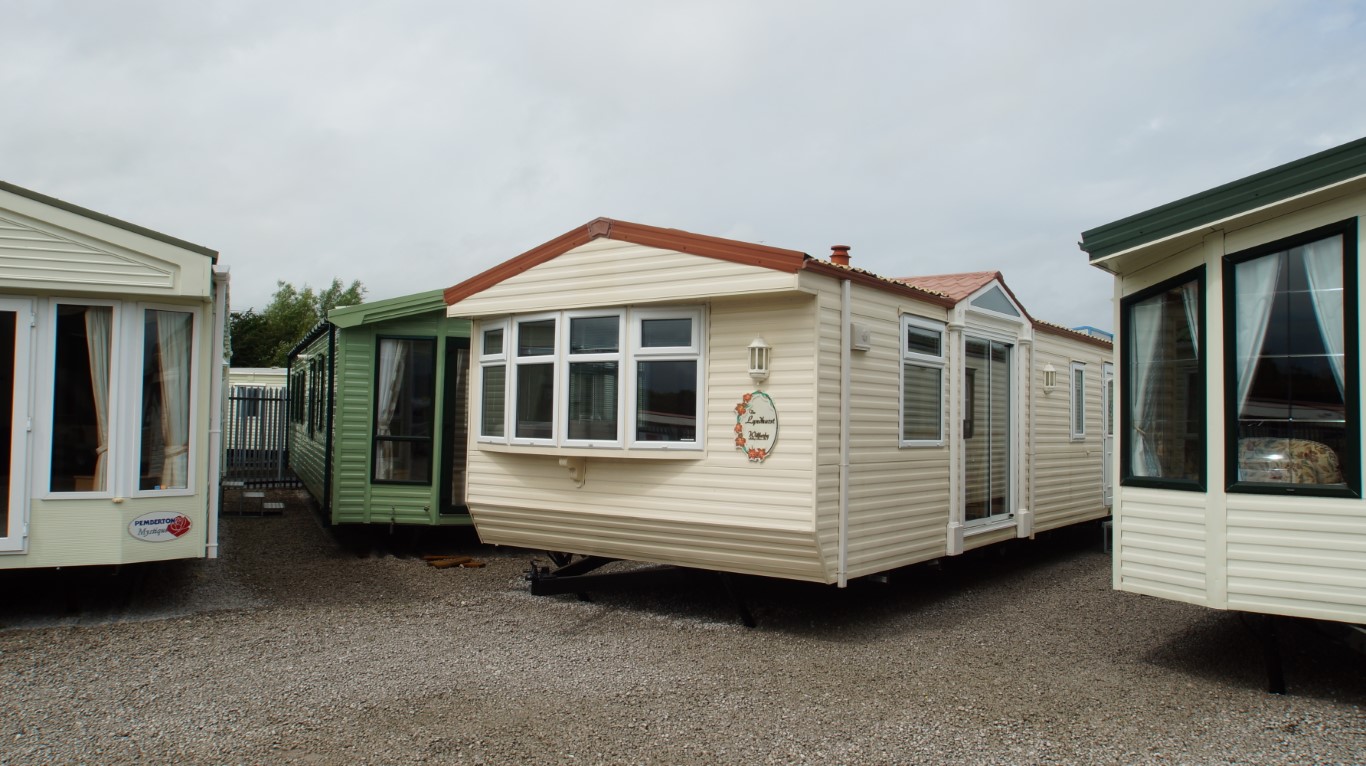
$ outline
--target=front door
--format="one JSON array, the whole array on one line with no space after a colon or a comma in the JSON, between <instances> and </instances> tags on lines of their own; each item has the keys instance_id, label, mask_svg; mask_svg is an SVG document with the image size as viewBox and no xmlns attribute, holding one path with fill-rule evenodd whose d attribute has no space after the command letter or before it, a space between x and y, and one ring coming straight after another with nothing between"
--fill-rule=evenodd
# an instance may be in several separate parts
<instances>
[{"instance_id":1,"label":"front door","mask_svg":"<svg viewBox=\"0 0 1366 766\"><path fill-rule=\"evenodd\" d=\"M465 504L466 474L468 443L466 423L468 406L469 342L468 338L448 338L446 342L444 386L443 398L444 406L441 452L443 456L440 483L439 512L443 514L468 514Z\"/></svg>"},{"instance_id":2,"label":"front door","mask_svg":"<svg viewBox=\"0 0 1366 766\"><path fill-rule=\"evenodd\" d=\"M33 311L32 301L0 297L0 551L23 551L26 514L26 473L28 406L29 349Z\"/></svg>"},{"instance_id":3,"label":"front door","mask_svg":"<svg viewBox=\"0 0 1366 766\"><path fill-rule=\"evenodd\" d=\"M1008 517L1010 513L1012 395L1012 346L1008 343L970 336L965 338L965 388L963 433L964 441L964 523L969 524Z\"/></svg>"}]
</instances>

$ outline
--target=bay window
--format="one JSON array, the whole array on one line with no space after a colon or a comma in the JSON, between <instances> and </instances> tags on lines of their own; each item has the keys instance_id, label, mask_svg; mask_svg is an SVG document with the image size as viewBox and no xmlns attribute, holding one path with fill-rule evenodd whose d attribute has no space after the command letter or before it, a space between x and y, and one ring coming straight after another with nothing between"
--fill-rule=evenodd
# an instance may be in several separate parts
<instances>
[{"instance_id":1,"label":"bay window","mask_svg":"<svg viewBox=\"0 0 1366 766\"><path fill-rule=\"evenodd\" d=\"M697 437L700 402L702 314L699 309L614 309L584 310L518 316L481 325L481 392L479 441L516 444L600 448L635 448L700 447Z\"/></svg>"},{"instance_id":2,"label":"bay window","mask_svg":"<svg viewBox=\"0 0 1366 766\"><path fill-rule=\"evenodd\" d=\"M113 306L57 303L54 312L55 337L49 490L54 492L83 491L102 492L108 490L108 468L111 372L113 345Z\"/></svg>"},{"instance_id":3,"label":"bay window","mask_svg":"<svg viewBox=\"0 0 1366 766\"><path fill-rule=\"evenodd\" d=\"M1205 371L1202 340L1204 323L1202 300L1206 280L1202 267L1125 298L1121 305L1121 337L1126 359L1122 369L1125 400L1121 415L1121 450L1122 484L1203 491L1205 484Z\"/></svg>"},{"instance_id":4,"label":"bay window","mask_svg":"<svg viewBox=\"0 0 1366 766\"><path fill-rule=\"evenodd\" d=\"M943 401L945 360L944 324L905 315L902 319L901 368L901 446L942 444Z\"/></svg>"},{"instance_id":5,"label":"bay window","mask_svg":"<svg viewBox=\"0 0 1366 766\"><path fill-rule=\"evenodd\" d=\"M189 447L193 337L193 313L159 309L145 309L144 315L141 424L139 490L183 489L188 487Z\"/></svg>"},{"instance_id":6,"label":"bay window","mask_svg":"<svg viewBox=\"0 0 1366 766\"><path fill-rule=\"evenodd\" d=\"M1356 227L1353 221L1320 229L1228 257L1225 262L1225 322L1228 482L1229 490L1355 496L1359 491L1358 459L1359 425L1356 388L1357 348Z\"/></svg>"}]
</instances>

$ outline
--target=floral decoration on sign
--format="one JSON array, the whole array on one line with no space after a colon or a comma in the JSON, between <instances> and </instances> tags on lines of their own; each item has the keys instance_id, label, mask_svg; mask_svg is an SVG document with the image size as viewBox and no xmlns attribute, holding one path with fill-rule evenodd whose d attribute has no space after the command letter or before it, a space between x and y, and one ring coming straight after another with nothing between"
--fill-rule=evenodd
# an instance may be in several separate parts
<instances>
[{"instance_id":1,"label":"floral decoration on sign","mask_svg":"<svg viewBox=\"0 0 1366 766\"><path fill-rule=\"evenodd\" d=\"M744 453L750 462L763 462L771 453L777 437L778 426L776 408L770 396L760 391L743 394L742 401L735 406L736 420L734 428L736 449Z\"/></svg>"}]
</instances>

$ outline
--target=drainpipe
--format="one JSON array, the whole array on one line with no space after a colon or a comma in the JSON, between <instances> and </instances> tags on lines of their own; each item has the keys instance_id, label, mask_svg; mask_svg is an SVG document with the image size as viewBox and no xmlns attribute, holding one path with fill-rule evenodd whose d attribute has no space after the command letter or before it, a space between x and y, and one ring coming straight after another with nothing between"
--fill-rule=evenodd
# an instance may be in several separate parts
<instances>
[{"instance_id":1,"label":"drainpipe","mask_svg":"<svg viewBox=\"0 0 1366 766\"><path fill-rule=\"evenodd\" d=\"M840 421L839 506L838 587L847 587L849 494L851 385L851 318L851 282L847 278L842 281L841 306L841 352Z\"/></svg>"},{"instance_id":2,"label":"drainpipe","mask_svg":"<svg viewBox=\"0 0 1366 766\"><path fill-rule=\"evenodd\" d=\"M210 416L208 438L208 497L206 558L213 559L218 557L218 542L221 478L222 422L224 393L224 371L229 362L225 349L226 329L228 321L228 291L231 274L215 266L212 272L212 283L214 295L214 324L211 363Z\"/></svg>"}]
</instances>

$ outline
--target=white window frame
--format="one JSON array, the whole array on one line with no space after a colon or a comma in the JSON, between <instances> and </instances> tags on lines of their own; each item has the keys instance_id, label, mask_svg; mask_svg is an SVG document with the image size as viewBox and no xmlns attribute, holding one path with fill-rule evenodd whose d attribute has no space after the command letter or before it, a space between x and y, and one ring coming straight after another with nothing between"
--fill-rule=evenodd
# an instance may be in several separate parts
<instances>
[{"instance_id":1,"label":"white window frame","mask_svg":"<svg viewBox=\"0 0 1366 766\"><path fill-rule=\"evenodd\" d=\"M628 444L632 449L653 450L702 450L705 444L705 415L706 397L704 388L706 356L702 341L703 333L703 310L699 307L634 309L630 311L630 347L628 381L626 401L629 405L627 421ZM636 439L637 417L636 405L638 389L636 361L696 361L696 374L695 389L697 398L696 417L696 438L691 442L643 441ZM643 348L641 344L641 325L648 319L691 319L691 333L689 346Z\"/></svg>"},{"instance_id":2,"label":"white window frame","mask_svg":"<svg viewBox=\"0 0 1366 766\"><path fill-rule=\"evenodd\" d=\"M29 431L23 426L42 409L35 410L30 408L31 370L35 360L34 347L41 342L33 326L38 315L34 299L28 296L0 296L0 310L13 311L16 315L14 358L13 401L11 417L10 460L11 477L8 501L8 526L0 526L0 554L22 553L26 550L29 519L29 485L24 481L26 461L30 459Z\"/></svg>"},{"instance_id":3,"label":"white window frame","mask_svg":"<svg viewBox=\"0 0 1366 766\"><path fill-rule=\"evenodd\" d=\"M1086 404L1085 400L1086 362L1072 361L1069 368L1069 390L1070 394L1069 415L1069 425L1070 437L1072 441L1080 441L1086 439ZM1079 375L1080 373L1080 391L1078 385ZM1080 419L1080 428L1077 427Z\"/></svg>"},{"instance_id":4,"label":"white window frame","mask_svg":"<svg viewBox=\"0 0 1366 766\"><path fill-rule=\"evenodd\" d=\"M505 401L505 430L510 444L521 445L557 446L560 433L559 422L559 391L563 358L562 347L562 312L543 312L512 317L509 324L510 333L504 335L508 358L508 397ZM517 401L522 366L542 365L551 364L552 374L552 396L549 438L517 437L518 418ZM518 350L518 337L521 325L550 319L555 327L551 354L521 356Z\"/></svg>"},{"instance_id":5,"label":"white window frame","mask_svg":"<svg viewBox=\"0 0 1366 766\"><path fill-rule=\"evenodd\" d=\"M556 395L555 418L563 433L562 446L595 448L599 447L622 448L626 417L624 411L627 369L626 364L628 343L625 310L618 307L600 310L579 310L563 312L557 326L557 330L562 328L563 342L558 345L555 391ZM618 379L616 388L617 412L615 437L611 439L572 439L569 435L569 365L575 363L607 362L614 361L618 363ZM618 351L607 353L571 353L572 334L569 325L574 319L616 317Z\"/></svg>"},{"instance_id":6,"label":"white window frame","mask_svg":"<svg viewBox=\"0 0 1366 766\"><path fill-rule=\"evenodd\" d=\"M197 306L141 302L128 305L133 315L125 324L124 342L133 344L136 362L124 373L123 380L128 393L120 404L110 408L121 412L124 423L135 424L141 421L141 380L145 362L145 339L143 331L146 310L154 310L192 314L190 365L190 396L186 487L144 490L138 488L138 466L141 454L141 428L124 427L123 441L126 456L121 468L118 463L111 463L111 471L118 471L126 485L125 496L134 498L153 497L192 496L198 493L196 465L202 457L197 451L199 427L198 418L200 393L203 389L200 339L204 329L202 309Z\"/></svg>"},{"instance_id":7,"label":"white window frame","mask_svg":"<svg viewBox=\"0 0 1366 766\"><path fill-rule=\"evenodd\" d=\"M123 496L122 464L126 461L124 440L118 438L124 431L125 408L120 405L125 397L126 370L124 344L125 304L116 300L68 297L52 297L34 315L39 317L37 339L39 348L38 397L35 409L35 429L39 435L34 444L33 467L33 497L40 499L96 499ZM107 416L109 441L106 445L106 488L102 490L78 491L52 491L51 485L52 424L55 394L57 313L60 305L83 306L106 306L111 308L110 385Z\"/></svg>"},{"instance_id":8,"label":"white window frame","mask_svg":"<svg viewBox=\"0 0 1366 766\"><path fill-rule=\"evenodd\" d=\"M706 397L704 386L706 365L705 344L705 312L703 307L634 308L615 306L517 315L481 323L479 327L478 429L476 442L511 446L613 450L644 450L701 451L705 448ZM636 361L696 361L696 439L690 442L644 441L635 439L637 415L635 403L638 387ZM570 362L618 361L617 435L614 440L568 438L568 372ZM517 381L521 365L553 363L552 438L516 437L517 403ZM569 321L574 318L617 316L619 320L619 349L616 353L569 354ZM482 433L483 367L505 365L504 436L489 436ZM654 319L689 319L691 332L686 346L641 348L641 322ZM555 319L555 353L550 356L518 356L516 348L518 329L522 323ZM483 332L498 328L505 330L503 354L483 354Z\"/></svg>"},{"instance_id":9,"label":"white window frame","mask_svg":"<svg viewBox=\"0 0 1366 766\"><path fill-rule=\"evenodd\" d=\"M898 366L899 388L898 411L898 434L900 447L942 447L945 443L944 409L947 372L946 356L947 333L945 324L913 315L902 315L900 338L901 353ZM921 439L907 439L905 431L906 376L905 369L907 364L939 370L940 380L938 411L939 437L933 440ZM909 332L911 327L939 334L940 355L934 356L908 350Z\"/></svg>"},{"instance_id":10,"label":"white window frame","mask_svg":"<svg viewBox=\"0 0 1366 766\"><path fill-rule=\"evenodd\" d=\"M477 382L478 400L477 419L474 425L477 442L505 444L509 435L508 412L510 399L508 383L510 379L507 348L509 343L510 323L505 319L480 322L478 336L472 341L478 345L476 353L479 372ZM483 423L485 394L484 383L485 377L484 368L502 366L504 370L503 400L504 404L502 414L503 424L502 435L485 435ZM493 330L502 330L502 347L492 353L485 353L484 342L486 333Z\"/></svg>"}]
</instances>

